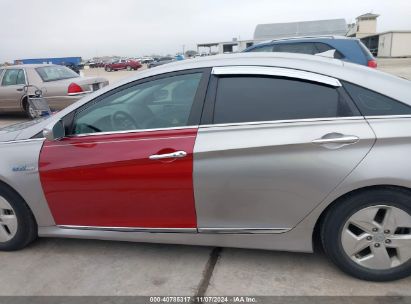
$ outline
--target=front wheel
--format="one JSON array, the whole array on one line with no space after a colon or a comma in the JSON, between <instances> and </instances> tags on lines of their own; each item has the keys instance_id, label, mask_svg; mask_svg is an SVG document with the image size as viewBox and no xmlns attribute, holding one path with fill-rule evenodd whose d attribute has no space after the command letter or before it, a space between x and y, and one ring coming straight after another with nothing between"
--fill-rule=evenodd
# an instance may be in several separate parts
<instances>
[{"instance_id":1,"label":"front wheel","mask_svg":"<svg viewBox=\"0 0 411 304\"><path fill-rule=\"evenodd\" d=\"M22 198L10 188L4 185L0 185L0 251L9 251L21 249L23 248L37 238L37 225L33 215L28 207Z\"/></svg>"},{"instance_id":2,"label":"front wheel","mask_svg":"<svg viewBox=\"0 0 411 304\"><path fill-rule=\"evenodd\" d=\"M411 195L409 191L400 189L389 188L385 189L376 189L362 192L342 200L327 213L321 232L322 242L326 253L334 263L347 273L360 279L372 281L390 281L408 277L411 273Z\"/></svg>"},{"instance_id":3,"label":"front wheel","mask_svg":"<svg viewBox=\"0 0 411 304\"><path fill-rule=\"evenodd\" d=\"M131 71L134 69L130 66L127 66L126 69L127 71Z\"/></svg>"}]
</instances>

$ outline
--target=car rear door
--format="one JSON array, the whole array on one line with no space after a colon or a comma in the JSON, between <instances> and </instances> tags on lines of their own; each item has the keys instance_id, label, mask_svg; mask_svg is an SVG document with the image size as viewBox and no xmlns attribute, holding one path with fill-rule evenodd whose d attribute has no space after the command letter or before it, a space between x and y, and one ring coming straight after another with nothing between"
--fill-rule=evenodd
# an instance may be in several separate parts
<instances>
[{"instance_id":1,"label":"car rear door","mask_svg":"<svg viewBox=\"0 0 411 304\"><path fill-rule=\"evenodd\" d=\"M371 148L375 140L374 133L347 96L337 79L308 72L278 68L248 66L244 67L222 67L214 68L210 86L215 88L215 96L209 96L205 105L203 123L199 130L194 151L194 176L196 207L199 231L217 233L279 233L293 228L338 186L362 160Z\"/></svg>"},{"instance_id":2,"label":"car rear door","mask_svg":"<svg viewBox=\"0 0 411 304\"><path fill-rule=\"evenodd\" d=\"M21 110L21 101L24 94L23 89L24 85L26 85L26 75L24 69L17 69L6 69L3 74L1 81L0 92L0 107L5 110Z\"/></svg>"},{"instance_id":3,"label":"car rear door","mask_svg":"<svg viewBox=\"0 0 411 304\"><path fill-rule=\"evenodd\" d=\"M193 163L193 150L209 75L209 70L192 70L178 73L172 73L147 79L118 88L90 102L66 118L65 121L73 121L66 137L61 140L45 142L40 155L40 176L44 192L54 218L57 225L93 229L160 231L197 231L192 177Z\"/></svg>"}]
</instances>

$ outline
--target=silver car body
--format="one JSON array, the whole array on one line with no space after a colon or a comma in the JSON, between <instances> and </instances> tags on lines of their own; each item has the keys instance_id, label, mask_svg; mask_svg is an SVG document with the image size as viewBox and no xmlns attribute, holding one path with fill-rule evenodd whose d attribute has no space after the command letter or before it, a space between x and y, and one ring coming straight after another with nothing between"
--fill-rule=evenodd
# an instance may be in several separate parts
<instances>
[{"instance_id":1,"label":"silver car body","mask_svg":"<svg viewBox=\"0 0 411 304\"><path fill-rule=\"evenodd\" d=\"M327 207L344 195L359 189L380 185L392 185L411 188L411 165L408 160L411 149L411 116L400 116L350 117L259 122L215 125L200 125L194 149L194 184L198 231L186 233L142 230L126 231L117 230L65 228L56 226L41 188L38 170L39 155L44 139L32 137L67 114L105 92L138 79L169 72L206 67L213 67L213 73L231 73L285 75L326 83L338 86L341 79L357 84L411 105L411 86L409 81L361 66L332 59L297 54L244 53L235 55L216 56L180 62L141 72L132 78L89 95L48 119L19 130L5 130L0 132L0 180L14 188L26 201L33 212L39 227L39 235L45 237L87 238L114 240L254 248L309 252L313 250L313 235L316 224ZM338 149L325 143L318 145L314 142L329 133L339 133L358 138L350 145L343 145Z\"/></svg>"},{"instance_id":2,"label":"silver car body","mask_svg":"<svg viewBox=\"0 0 411 304\"><path fill-rule=\"evenodd\" d=\"M101 88L108 85L108 81L104 78L100 77L80 77L44 82L36 70L38 68L52 66L48 64L28 64L24 65L15 65L2 68L2 72L0 74L0 112L7 112L24 111L24 102L26 102L26 94L23 89L24 84L9 85L5 86L1 84L7 70L20 70L24 72L25 77L25 85L34 85L42 90L44 98L45 98L52 109L56 110L60 110L84 97L84 95L93 91L93 84L95 84L94 88ZM75 83L83 89L83 93L68 94L68 88L71 83ZM28 92L29 95L33 93L35 89L31 88Z\"/></svg>"}]
</instances>

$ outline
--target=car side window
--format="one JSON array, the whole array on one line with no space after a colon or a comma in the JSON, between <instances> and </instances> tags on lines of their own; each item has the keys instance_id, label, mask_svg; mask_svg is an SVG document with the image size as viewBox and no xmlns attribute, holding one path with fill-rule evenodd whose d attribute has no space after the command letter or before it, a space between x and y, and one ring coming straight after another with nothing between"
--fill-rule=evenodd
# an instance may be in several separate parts
<instances>
[{"instance_id":1,"label":"car side window","mask_svg":"<svg viewBox=\"0 0 411 304\"><path fill-rule=\"evenodd\" d=\"M1 85L4 86L16 85L21 84L25 84L25 80L24 71L21 69L7 69L4 74Z\"/></svg>"},{"instance_id":2,"label":"car side window","mask_svg":"<svg viewBox=\"0 0 411 304\"><path fill-rule=\"evenodd\" d=\"M367 116L395 115L411 115L411 106L408 105L378 93L353 84L347 82L343 82L344 87L347 91L359 109L362 115Z\"/></svg>"},{"instance_id":3,"label":"car side window","mask_svg":"<svg viewBox=\"0 0 411 304\"><path fill-rule=\"evenodd\" d=\"M125 88L98 101L81 108L74 118L73 129L73 134L81 134L135 130L180 127L188 125L190 114L200 82L202 77L202 73L193 73L191 74L179 75L150 81Z\"/></svg>"},{"instance_id":4,"label":"car side window","mask_svg":"<svg viewBox=\"0 0 411 304\"><path fill-rule=\"evenodd\" d=\"M17 78L16 84L18 85L22 85L26 84L26 80L24 70L20 69L18 73Z\"/></svg>"},{"instance_id":5,"label":"car side window","mask_svg":"<svg viewBox=\"0 0 411 304\"><path fill-rule=\"evenodd\" d=\"M335 88L316 83L287 78L267 77L259 76L231 77L221 77L218 82L214 113L214 123L234 123L267 121L301 119L342 117L357 116L360 114L354 110Z\"/></svg>"},{"instance_id":6,"label":"car side window","mask_svg":"<svg viewBox=\"0 0 411 304\"><path fill-rule=\"evenodd\" d=\"M264 45L266 46L257 47L249 51L252 52L272 52L273 50L273 46L271 45Z\"/></svg>"},{"instance_id":7,"label":"car side window","mask_svg":"<svg viewBox=\"0 0 411 304\"><path fill-rule=\"evenodd\" d=\"M287 43L274 45L273 52L284 52L295 53L308 54L312 55L318 53L314 43L308 42L304 42L302 43Z\"/></svg>"},{"instance_id":8,"label":"car side window","mask_svg":"<svg viewBox=\"0 0 411 304\"><path fill-rule=\"evenodd\" d=\"M334 56L334 58L339 59L345 58L344 57L341 52L340 52L333 47L325 43L322 43L318 42L320 43L315 43L315 46L317 50L316 54L326 52L332 50L334 50L335 51Z\"/></svg>"}]
</instances>

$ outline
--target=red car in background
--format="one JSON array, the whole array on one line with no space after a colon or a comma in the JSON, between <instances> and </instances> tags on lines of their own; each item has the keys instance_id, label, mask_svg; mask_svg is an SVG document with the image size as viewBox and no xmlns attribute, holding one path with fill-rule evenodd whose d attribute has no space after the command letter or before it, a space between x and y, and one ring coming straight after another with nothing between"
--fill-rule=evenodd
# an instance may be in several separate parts
<instances>
[{"instance_id":1,"label":"red car in background","mask_svg":"<svg viewBox=\"0 0 411 304\"><path fill-rule=\"evenodd\" d=\"M105 65L105 70L108 72L126 69L127 71L137 70L142 67L141 63L137 61L121 59L122 60L117 60L112 62Z\"/></svg>"}]
</instances>

